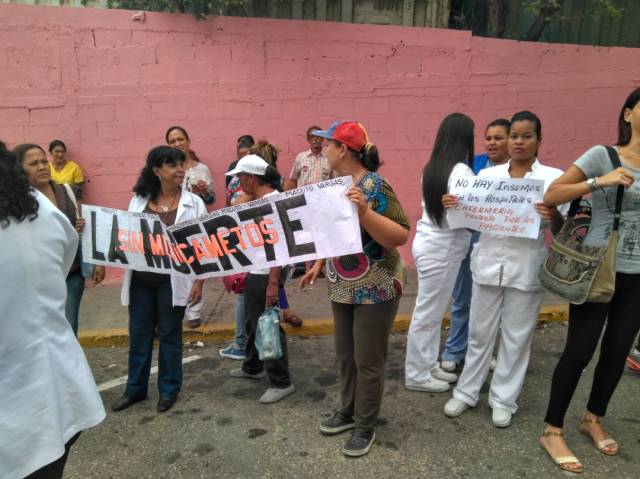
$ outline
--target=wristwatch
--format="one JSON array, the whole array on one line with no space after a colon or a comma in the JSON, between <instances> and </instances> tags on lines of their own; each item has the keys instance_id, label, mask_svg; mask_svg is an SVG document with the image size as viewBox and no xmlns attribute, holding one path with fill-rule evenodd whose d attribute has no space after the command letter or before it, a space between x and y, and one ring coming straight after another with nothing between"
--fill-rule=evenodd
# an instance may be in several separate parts
<instances>
[{"instance_id":1,"label":"wristwatch","mask_svg":"<svg viewBox=\"0 0 640 479\"><path fill-rule=\"evenodd\" d=\"M595 178L590 178L586 180L586 183L590 190L592 192L599 188L599 186L597 182L597 177L593 177Z\"/></svg>"}]
</instances>

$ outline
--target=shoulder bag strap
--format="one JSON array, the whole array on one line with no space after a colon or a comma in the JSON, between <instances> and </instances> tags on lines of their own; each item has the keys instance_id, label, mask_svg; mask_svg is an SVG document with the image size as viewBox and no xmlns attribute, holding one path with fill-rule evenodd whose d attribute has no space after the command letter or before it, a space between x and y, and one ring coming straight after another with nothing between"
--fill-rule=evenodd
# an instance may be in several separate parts
<instances>
[{"instance_id":1,"label":"shoulder bag strap","mask_svg":"<svg viewBox=\"0 0 640 479\"><path fill-rule=\"evenodd\" d=\"M619 185L617 191L615 208L614 215L613 231L617 231L619 228L620 216L621 212L622 202L624 191L624 186ZM606 146L607 151L614 170L622 166L616 149L610 146Z\"/></svg>"}]
</instances>

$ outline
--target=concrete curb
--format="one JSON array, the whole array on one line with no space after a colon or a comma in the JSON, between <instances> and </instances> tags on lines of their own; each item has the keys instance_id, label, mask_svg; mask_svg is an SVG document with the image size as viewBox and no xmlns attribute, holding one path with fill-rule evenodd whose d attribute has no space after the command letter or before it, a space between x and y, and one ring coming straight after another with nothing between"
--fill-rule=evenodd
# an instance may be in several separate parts
<instances>
[{"instance_id":1,"label":"concrete curb","mask_svg":"<svg viewBox=\"0 0 640 479\"><path fill-rule=\"evenodd\" d=\"M128 329L112 329L110 330L99 330L80 332L79 337L80 344L84 347L123 347L128 345ZM195 330L185 329L183 335L183 341L199 341L215 343L219 343L231 340L235 334L235 323L205 325ZM295 328L288 325L284 326L288 336L309 337L333 334L333 318L318 318L316 319L305 319L303 327ZM568 317L568 305L554 305L543 307L540 312L539 323L567 321ZM394 332L406 332L409 327L411 315L404 313L396 316L392 330ZM448 325L450 317L446 316L443 322L443 327Z\"/></svg>"}]
</instances>

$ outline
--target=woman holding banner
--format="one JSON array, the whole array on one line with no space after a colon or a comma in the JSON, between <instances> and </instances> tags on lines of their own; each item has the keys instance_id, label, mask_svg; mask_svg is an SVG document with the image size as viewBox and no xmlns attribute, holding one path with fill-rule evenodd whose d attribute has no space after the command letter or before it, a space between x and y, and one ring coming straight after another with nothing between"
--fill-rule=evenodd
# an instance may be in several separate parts
<instances>
[{"instance_id":1,"label":"woman holding banner","mask_svg":"<svg viewBox=\"0 0 640 479\"><path fill-rule=\"evenodd\" d=\"M446 220L446 212L441 199L449 190L455 178L473 176L474 136L474 123L468 116L458 113L447 115L439 127L430 161L423 170L422 180L423 200L423 215L418 222L412 250L418 274L418 292L407 339L407 348L405 366L405 386L408 390L427 392L444 392L450 388L449 384L456 381L457 375L442 370L438 362L442 318L448 306L460 266L469 248L470 232L465 229L450 229Z\"/></svg>"},{"instance_id":2,"label":"woman holding banner","mask_svg":"<svg viewBox=\"0 0 640 479\"><path fill-rule=\"evenodd\" d=\"M126 270L123 283L121 299L124 306L129 306L129 346L128 377L124 395L111 406L114 411L123 410L147 397L154 333L156 329L159 342L159 368L157 385L159 390L158 411L164 412L170 409L175 403L182 384L182 320L186 306L196 304L201 299L203 280L196 280L176 274L164 274ZM132 212L157 214L165 227L207 214L204 204L198 196L182 188L185 172L185 155L181 150L165 146L157 146L149 152L146 163L133 189L135 195L130 202L128 210Z\"/></svg>"},{"instance_id":3,"label":"woman holding banner","mask_svg":"<svg viewBox=\"0 0 640 479\"><path fill-rule=\"evenodd\" d=\"M81 192L70 185L66 184L62 185L54 182L51 177L51 170L44 151L38 144L20 144L13 149L18 163L26 175L31 186L40 192L62 211L69 221L75 228L77 232L81 233L84 226L84 220L81 216L81 206L76 196ZM66 278L67 296L65 310L66 317L76 336L78 331L80 305L85 287L85 278L82 273L82 254L79 248ZM105 266L95 266L92 274L88 273L96 284L101 282L105 276Z\"/></svg>"},{"instance_id":4,"label":"woman holding banner","mask_svg":"<svg viewBox=\"0 0 640 479\"><path fill-rule=\"evenodd\" d=\"M471 268L473 278L468 347L465 358L465 365L451 399L445 405L444 414L455 418L478 403L480 390L488 374L497 332L501 327L501 333L496 365L490 386L489 403L492 409L492 422L495 427L508 427L518 407L516 402L522 388L529 360L531 346L543 297L543 291L538 278L538 270L546 255L545 228L557 232L562 224L562 215L555 206L538 203L533 208L542 217L537 239L482 233L472 253ZM510 159L508 163L480 171L479 177L543 180L545 191L553 181L562 175L562 170L541 165L537 157L542 138L540 119L531 112L523 111L512 116L508 140ZM458 203L456 196L448 195L443 198L443 205L448 208Z\"/></svg>"},{"instance_id":5,"label":"woman holding banner","mask_svg":"<svg viewBox=\"0 0 640 479\"><path fill-rule=\"evenodd\" d=\"M375 440L375 428L382 400L388 338L395 316L404 284L404 268L397 248L408 241L410 225L400 204L389 183L376 172L381 164L376 146L370 143L362 125L354 122L335 122L328 131L316 131L311 134L328 139L324 152L331 167L340 176L351 176L355 185L348 190L347 196L357 207L364 249L363 253L327 259L327 277L329 281L329 295L334 315L335 343L341 378L341 405L338 412L320 425L321 434L334 435L350 429L354 430L342 450L344 455L355 457L367 454ZM301 287L314 283L326 261L320 260L301 279Z\"/></svg>"},{"instance_id":6,"label":"woman holding banner","mask_svg":"<svg viewBox=\"0 0 640 479\"><path fill-rule=\"evenodd\" d=\"M104 409L87 361L65 318L65 278L76 256L78 235L63 213L39 191L32 189L24 175L18 174L12 153L0 148L0 279L0 317L3 323L0 338L0 425L0 478L61 479L70 449L83 431L99 424L105 417Z\"/></svg>"},{"instance_id":7,"label":"woman holding banner","mask_svg":"<svg viewBox=\"0 0 640 479\"><path fill-rule=\"evenodd\" d=\"M275 403L294 393L295 388L290 379L288 357L287 339L284 330L278 326L283 355L278 359L261 362L255 343L258 320L266 308L279 303L279 290L282 285L281 266L250 271L245 283L244 299L247 340L245 351L246 357L241 367L230 371L230 377L257 380L265 377L265 369L271 385L258 401L264 404ZM251 154L239 160L234 169L226 173L227 176L238 176L244 192L253 199L264 198L278 194L277 186L281 183L281 178L276 169L257 155Z\"/></svg>"},{"instance_id":8,"label":"woman holding banner","mask_svg":"<svg viewBox=\"0 0 640 479\"><path fill-rule=\"evenodd\" d=\"M589 230L583 244L603 246L607 241L613 226L617 187L624 186L620 227L620 238L616 255L615 293L609 303L586 302L580 305L570 305L567 343L553 374L549 402L545 420L547 426L541 438L541 445L561 468L574 472L581 472L583 468L575 457L563 464L558 457L572 456L563 438L564 418L582 374L592 358L600 340L600 347L588 401L580 426L581 431L592 440L597 450L606 455L617 455L620 447L599 422L606 413L609 402L624 371L625 359L640 328L640 252L638 245L637 227L640 218L640 88L636 88L627 98L620 111L618 119L618 140L615 146L623 167L614 169L605 148L599 145L587 150L549 189L544 200L554 204L570 201L592 192L592 216Z\"/></svg>"}]
</instances>

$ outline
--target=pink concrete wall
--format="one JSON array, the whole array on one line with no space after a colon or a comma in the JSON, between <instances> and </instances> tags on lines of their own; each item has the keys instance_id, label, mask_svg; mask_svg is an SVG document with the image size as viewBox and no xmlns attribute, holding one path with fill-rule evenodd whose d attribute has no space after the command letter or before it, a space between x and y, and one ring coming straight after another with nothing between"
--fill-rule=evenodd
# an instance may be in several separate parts
<instances>
[{"instance_id":1,"label":"pink concrete wall","mask_svg":"<svg viewBox=\"0 0 640 479\"><path fill-rule=\"evenodd\" d=\"M614 140L617 112L630 89L640 84L639 50L552 44L521 43L472 37L468 32L434 29L221 17L199 23L188 15L148 14L145 23L133 22L129 11L27 6L0 3L0 138L12 145L26 140L46 144L55 137L67 142L70 157L81 164L89 177L88 202L120 208L126 207L133 184L148 149L164 142L163 133L170 124L184 125L192 136L192 147L215 174L217 191L223 191L223 173L235 154L235 138L244 132L266 137L282 148L280 170L287 173L296 153L305 147L304 130L315 122L325 126L335 119L357 119L366 125L386 164L381 171L395 188L413 224L420 213L419 174L428 157L439 122L445 114L459 110L475 118L479 136L486 122L522 109L531 109L542 117L544 142L540 157L543 162L564 167L589 145Z\"/></svg>"}]
</instances>

